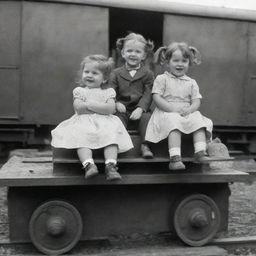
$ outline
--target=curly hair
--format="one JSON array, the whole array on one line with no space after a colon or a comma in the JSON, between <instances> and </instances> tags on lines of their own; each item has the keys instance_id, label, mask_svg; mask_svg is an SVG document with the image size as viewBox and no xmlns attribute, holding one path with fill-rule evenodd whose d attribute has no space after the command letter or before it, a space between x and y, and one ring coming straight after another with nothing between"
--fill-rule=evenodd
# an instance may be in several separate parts
<instances>
[{"instance_id":1,"label":"curly hair","mask_svg":"<svg viewBox=\"0 0 256 256\"><path fill-rule=\"evenodd\" d=\"M135 33L129 33L126 37L117 39L116 45L117 49L122 50L126 42L130 40L134 40L142 43L146 46L145 47L144 49L146 53L149 53L153 51L154 45L153 41L149 40L146 40L142 35Z\"/></svg>"},{"instance_id":2,"label":"curly hair","mask_svg":"<svg viewBox=\"0 0 256 256\"><path fill-rule=\"evenodd\" d=\"M173 42L167 46L160 47L155 53L154 56L154 62L159 64L162 65L167 61L168 61L171 59L172 55L176 50L180 50L182 53L184 58L190 59L189 60L189 64L191 65L196 64L194 65L199 65L201 62L201 55L200 53L195 47L191 46L184 42Z\"/></svg>"},{"instance_id":3,"label":"curly hair","mask_svg":"<svg viewBox=\"0 0 256 256\"><path fill-rule=\"evenodd\" d=\"M89 63L94 62L97 64L97 68L102 72L105 80L108 80L110 74L114 66L114 62L112 58L108 58L103 55L90 55L83 58L83 59L80 66L79 75L78 85L83 85L82 78L82 73L84 69L86 63Z\"/></svg>"}]
</instances>

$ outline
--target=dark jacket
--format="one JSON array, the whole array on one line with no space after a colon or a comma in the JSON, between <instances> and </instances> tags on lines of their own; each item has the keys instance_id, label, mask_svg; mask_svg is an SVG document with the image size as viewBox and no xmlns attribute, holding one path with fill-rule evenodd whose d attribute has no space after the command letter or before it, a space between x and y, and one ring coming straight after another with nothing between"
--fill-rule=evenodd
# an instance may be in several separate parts
<instances>
[{"instance_id":1,"label":"dark jacket","mask_svg":"<svg viewBox=\"0 0 256 256\"><path fill-rule=\"evenodd\" d=\"M115 69L111 74L109 81L109 85L116 90L117 97L116 98L117 101L123 103L128 111L131 112L138 107L142 107L143 111L147 112L151 104L152 100L152 89L154 78L154 73L144 66L141 67L136 73L134 77L132 77L127 69L123 65L122 67Z\"/></svg>"}]
</instances>

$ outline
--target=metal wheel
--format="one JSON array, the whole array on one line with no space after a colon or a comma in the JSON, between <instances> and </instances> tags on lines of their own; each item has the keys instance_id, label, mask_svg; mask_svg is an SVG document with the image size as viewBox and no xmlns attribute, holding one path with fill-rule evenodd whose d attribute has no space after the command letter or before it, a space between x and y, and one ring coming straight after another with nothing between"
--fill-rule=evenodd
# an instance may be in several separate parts
<instances>
[{"instance_id":1,"label":"metal wheel","mask_svg":"<svg viewBox=\"0 0 256 256\"><path fill-rule=\"evenodd\" d=\"M76 208L69 203L64 201L56 200L52 200L44 203L37 208L33 213L30 220L29 227L29 232L32 242L37 249L43 253L49 255L58 255L67 252L73 248L79 240L81 236L82 232L82 220L80 215Z\"/></svg>"},{"instance_id":2,"label":"metal wheel","mask_svg":"<svg viewBox=\"0 0 256 256\"><path fill-rule=\"evenodd\" d=\"M213 200L207 196L202 194L193 194L182 199L179 203L175 211L174 216L174 227L177 234L182 241L191 246L201 246L209 242L216 234L219 228L220 224L220 215L219 208Z\"/></svg>"}]
</instances>

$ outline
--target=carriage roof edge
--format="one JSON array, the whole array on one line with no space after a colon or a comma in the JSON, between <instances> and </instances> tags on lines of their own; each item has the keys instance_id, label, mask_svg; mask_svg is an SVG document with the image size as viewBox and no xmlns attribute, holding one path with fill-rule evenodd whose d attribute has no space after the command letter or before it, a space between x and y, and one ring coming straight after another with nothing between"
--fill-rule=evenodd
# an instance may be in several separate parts
<instances>
[{"instance_id":1,"label":"carriage roof edge","mask_svg":"<svg viewBox=\"0 0 256 256\"><path fill-rule=\"evenodd\" d=\"M127 1L117 0L38 0L34 2L45 2L73 4L90 5L95 6L110 7L117 8L136 9L148 11L153 11L157 12L170 13L184 15L188 15L206 17L227 19L242 20L252 21L256 21L256 10L251 10L239 9L223 7L209 6L197 5L181 3L170 2L163 0L156 0L148 2L147 0L131 0ZM26 1L34 1L32 0L23 0Z\"/></svg>"}]
</instances>

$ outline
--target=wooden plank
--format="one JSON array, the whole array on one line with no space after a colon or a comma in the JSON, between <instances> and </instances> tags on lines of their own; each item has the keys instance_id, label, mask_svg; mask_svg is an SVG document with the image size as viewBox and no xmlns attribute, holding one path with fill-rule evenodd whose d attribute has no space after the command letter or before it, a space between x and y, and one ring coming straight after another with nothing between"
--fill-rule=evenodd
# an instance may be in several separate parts
<instances>
[{"instance_id":1,"label":"wooden plank","mask_svg":"<svg viewBox=\"0 0 256 256\"><path fill-rule=\"evenodd\" d=\"M50 150L39 151L38 149L16 149L11 151L10 150L9 157L10 159L13 156L17 156L27 158L33 158L37 157L39 158L44 157L48 157L52 158L53 152Z\"/></svg>"},{"instance_id":2,"label":"wooden plank","mask_svg":"<svg viewBox=\"0 0 256 256\"><path fill-rule=\"evenodd\" d=\"M145 174L149 175L154 174L166 174L175 173L170 171L168 166L170 162L118 162L118 167L122 175L139 174ZM53 176L80 176L81 174L82 166L80 162L75 163L54 163L53 168ZM185 172L194 173L196 172L201 174L208 171L211 167L207 164L202 165L190 162L186 164L186 168ZM104 173L104 167L105 169L104 161L99 162L95 162L101 172Z\"/></svg>"},{"instance_id":3,"label":"wooden plank","mask_svg":"<svg viewBox=\"0 0 256 256\"><path fill-rule=\"evenodd\" d=\"M141 158L141 149L140 151L141 140L139 136L137 135L131 135L131 138L134 146L135 147L130 150L126 152L122 153L118 155L118 159L126 158ZM151 143L150 146L153 153L156 158L158 157L162 157L169 158L168 147L168 143L167 139L157 143ZM182 156L185 157L189 157L193 156L194 152L192 138L192 136L186 135L185 134L182 138L182 146L181 144L182 152ZM58 158L77 159L77 153L75 149L74 149L53 148L53 159ZM97 149L93 151L94 158L103 158L103 150L101 149Z\"/></svg>"},{"instance_id":4,"label":"wooden plank","mask_svg":"<svg viewBox=\"0 0 256 256\"><path fill-rule=\"evenodd\" d=\"M248 244L250 243L255 244L256 242L256 236L249 236L247 237L237 237L221 238L217 238L212 240L211 244L220 245L235 245Z\"/></svg>"},{"instance_id":5,"label":"wooden plank","mask_svg":"<svg viewBox=\"0 0 256 256\"><path fill-rule=\"evenodd\" d=\"M189 184L216 183L242 182L246 182L249 175L241 172L235 173L232 172L228 173L203 176L200 174L191 174L187 173L183 174L141 175L122 175L122 180L118 181L113 181L111 182L106 180L104 175L99 175L93 179L85 180L82 175L80 176L73 176L69 177L65 176L44 176L30 175L30 177L22 176L19 177L15 176L14 177L8 176L3 177L1 174L0 179L0 186L56 186L91 185L122 185L145 184L168 184L181 183Z\"/></svg>"},{"instance_id":6,"label":"wooden plank","mask_svg":"<svg viewBox=\"0 0 256 256\"><path fill-rule=\"evenodd\" d=\"M4 164L0 170L0 186L50 186L73 185L106 185L115 184L120 185L143 184L162 184L185 183L216 183L239 182L247 182L250 174L232 169L224 169L208 170L200 172L178 171L160 170L156 169L149 174L139 173L134 174L132 168L130 173L122 174L122 169L119 170L122 176L122 180L113 182L106 181L105 176L101 174L90 180L85 180L83 177L84 173L82 169L77 175L72 175L72 171L69 175L59 175L57 176L53 174L53 168L52 163L48 162L24 163L23 158L17 157L13 157L5 164ZM104 173L104 165L99 169L100 173Z\"/></svg>"},{"instance_id":7,"label":"wooden plank","mask_svg":"<svg viewBox=\"0 0 256 256\"><path fill-rule=\"evenodd\" d=\"M171 160L167 157L155 157L152 159L145 159L141 157L137 158L133 157L134 158L118 158L118 162L123 163L147 163L164 162L168 162ZM53 159L53 163L80 163L80 162L78 158L68 158L62 157L64 158L58 157ZM209 161L206 162L209 163L215 161L221 162L226 161L233 161L236 159L233 157L226 158L214 157L210 157ZM184 157L186 158L182 158L182 161L185 162L194 162L194 158ZM101 163L105 161L104 159L95 159L95 162ZM23 162L28 162L32 160L27 160Z\"/></svg>"},{"instance_id":8,"label":"wooden plank","mask_svg":"<svg viewBox=\"0 0 256 256\"><path fill-rule=\"evenodd\" d=\"M252 128L245 127L241 128L233 128L227 127L223 128L215 127L213 128L213 132L229 133L255 133L255 128L252 127Z\"/></svg>"},{"instance_id":9,"label":"wooden plank","mask_svg":"<svg viewBox=\"0 0 256 256\"><path fill-rule=\"evenodd\" d=\"M35 157L31 158L25 158L21 161L24 163L52 163L52 157Z\"/></svg>"}]
</instances>

